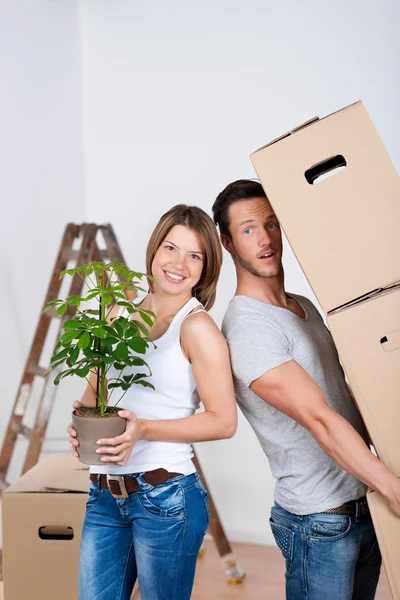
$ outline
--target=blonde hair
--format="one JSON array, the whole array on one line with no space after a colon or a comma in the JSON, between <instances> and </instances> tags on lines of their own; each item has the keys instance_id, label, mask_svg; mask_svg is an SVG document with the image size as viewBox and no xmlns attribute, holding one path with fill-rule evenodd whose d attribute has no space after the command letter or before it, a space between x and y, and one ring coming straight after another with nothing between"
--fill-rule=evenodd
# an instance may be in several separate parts
<instances>
[{"instance_id":1,"label":"blonde hair","mask_svg":"<svg viewBox=\"0 0 400 600\"><path fill-rule=\"evenodd\" d=\"M206 310L210 310L215 302L217 282L219 278L222 262L222 250L215 224L207 213L199 207L180 204L173 207L161 217L149 240L146 253L146 271L150 275L153 261L157 251L171 229L178 224L188 227L198 234L204 254L204 265L200 280L192 290L192 295L197 298ZM149 289L154 292L153 283L149 279Z\"/></svg>"}]
</instances>

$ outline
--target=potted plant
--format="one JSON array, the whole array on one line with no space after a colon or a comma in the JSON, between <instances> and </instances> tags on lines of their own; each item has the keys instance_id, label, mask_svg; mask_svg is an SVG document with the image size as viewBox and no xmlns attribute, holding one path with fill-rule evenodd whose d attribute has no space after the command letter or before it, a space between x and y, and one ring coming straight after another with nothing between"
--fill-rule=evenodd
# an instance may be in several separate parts
<instances>
[{"instance_id":1,"label":"potted plant","mask_svg":"<svg viewBox=\"0 0 400 600\"><path fill-rule=\"evenodd\" d=\"M135 384L155 388L147 379L153 374L143 357L151 343L148 327L152 327L155 317L153 312L137 307L126 299L125 291L145 291L139 286L143 277L152 277L131 270L124 264L112 261L108 263L93 262L61 272L60 276L80 276L88 288L82 294L50 301L43 312L54 309L61 318L70 306L76 308L75 316L63 322L63 333L57 342L51 360L51 367L47 375L55 370L59 371L53 382L57 386L63 378L74 375L85 379L92 388L96 399L96 407L83 407L73 411L72 418L79 442L79 460L86 464L103 464L96 452L97 446L96 441L100 438L111 438L124 433L127 421L118 416L118 406L128 389ZM111 318L110 314L115 305L125 307L128 315ZM94 373L98 376L94 387L89 376ZM121 395L115 403L114 395L117 390ZM134 318L135 313L140 315L141 321ZM143 367L143 372L137 372L137 367ZM97 308L92 306L96 300ZM108 373L111 368L114 375Z\"/></svg>"}]
</instances>

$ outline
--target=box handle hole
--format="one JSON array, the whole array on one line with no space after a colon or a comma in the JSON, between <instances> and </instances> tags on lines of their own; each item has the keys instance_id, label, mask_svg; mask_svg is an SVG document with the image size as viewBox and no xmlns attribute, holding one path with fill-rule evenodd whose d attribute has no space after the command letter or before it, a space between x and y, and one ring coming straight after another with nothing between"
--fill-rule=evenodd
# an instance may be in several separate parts
<instances>
[{"instance_id":1,"label":"box handle hole","mask_svg":"<svg viewBox=\"0 0 400 600\"><path fill-rule=\"evenodd\" d=\"M380 343L382 348L385 352L391 352L396 350L400 350L400 330L393 333L389 334L385 336L380 339Z\"/></svg>"},{"instance_id":2,"label":"box handle hole","mask_svg":"<svg viewBox=\"0 0 400 600\"><path fill-rule=\"evenodd\" d=\"M38 531L40 539L47 540L72 540L74 537L74 532L72 527L66 526L41 526Z\"/></svg>"},{"instance_id":3,"label":"box handle hole","mask_svg":"<svg viewBox=\"0 0 400 600\"><path fill-rule=\"evenodd\" d=\"M308 183L312 185L319 183L324 180L333 175L335 175L344 169L347 165L345 158L341 155L336 155L317 164L312 167L305 172L305 177Z\"/></svg>"}]
</instances>

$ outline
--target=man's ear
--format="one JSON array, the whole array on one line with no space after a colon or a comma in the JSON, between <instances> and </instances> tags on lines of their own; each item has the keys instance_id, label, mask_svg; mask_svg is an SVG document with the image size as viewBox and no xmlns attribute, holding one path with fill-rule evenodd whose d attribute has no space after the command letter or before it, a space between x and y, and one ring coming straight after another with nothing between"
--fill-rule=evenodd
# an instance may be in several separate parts
<instances>
[{"instance_id":1,"label":"man's ear","mask_svg":"<svg viewBox=\"0 0 400 600\"><path fill-rule=\"evenodd\" d=\"M233 253L233 248L231 239L227 235L223 234L221 234L220 237L221 242L224 248L232 255Z\"/></svg>"}]
</instances>

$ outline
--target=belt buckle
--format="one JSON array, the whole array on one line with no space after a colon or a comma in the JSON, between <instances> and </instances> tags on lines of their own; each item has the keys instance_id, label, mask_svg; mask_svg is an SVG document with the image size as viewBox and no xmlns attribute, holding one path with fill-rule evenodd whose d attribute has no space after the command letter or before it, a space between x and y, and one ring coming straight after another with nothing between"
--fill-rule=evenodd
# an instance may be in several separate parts
<instances>
[{"instance_id":1,"label":"belt buckle","mask_svg":"<svg viewBox=\"0 0 400 600\"><path fill-rule=\"evenodd\" d=\"M106 474L107 486L111 494L116 498L121 498L126 499L129 497L127 492L125 483L124 476L120 475L112 475ZM121 494L117 494L113 493L110 487L109 482L111 481L117 481L120 487Z\"/></svg>"}]
</instances>

